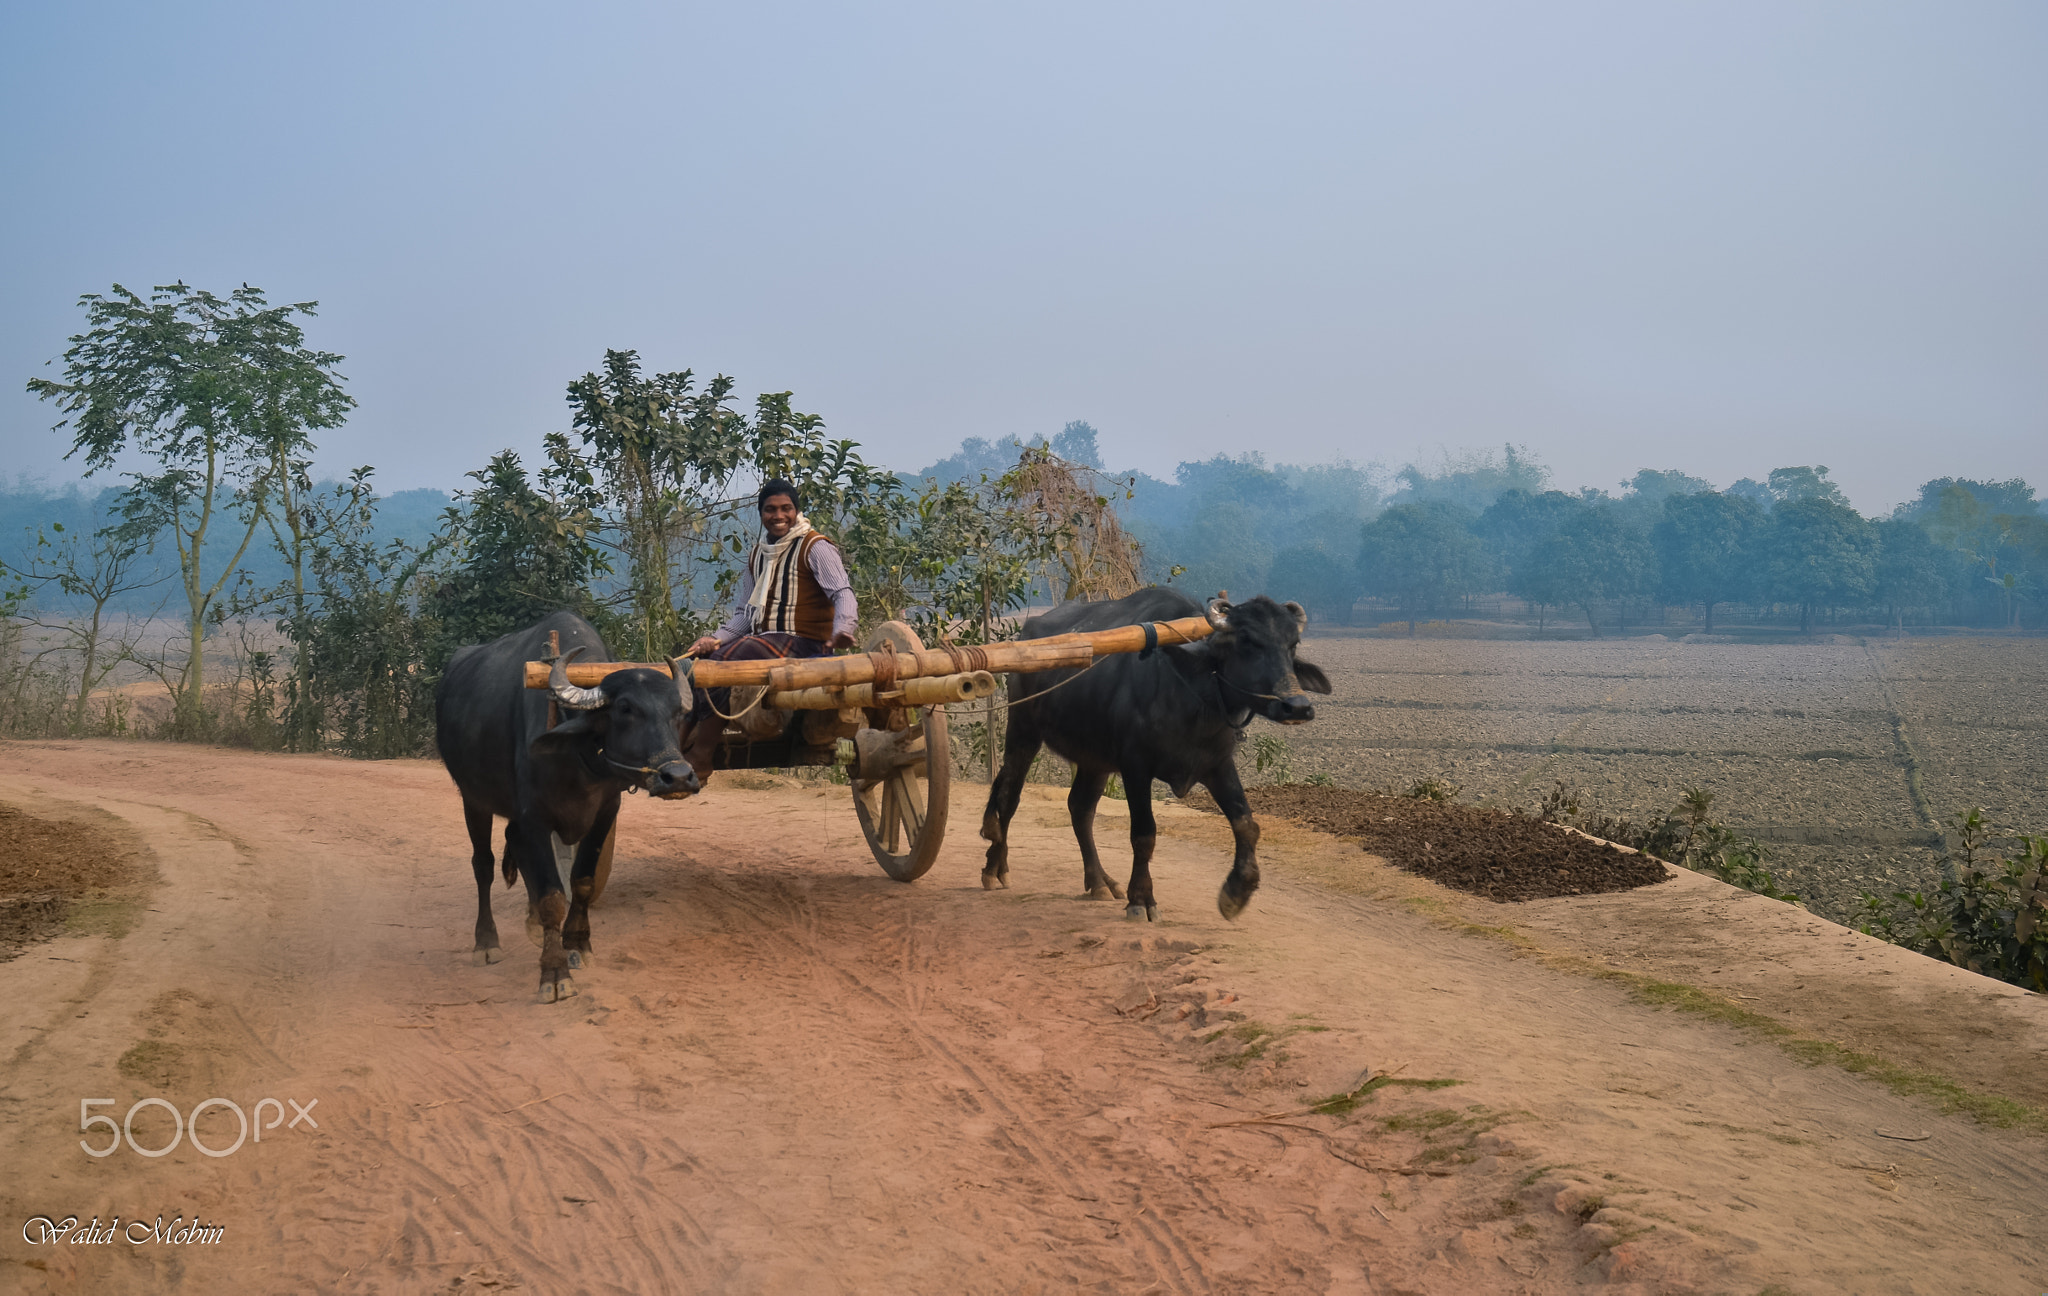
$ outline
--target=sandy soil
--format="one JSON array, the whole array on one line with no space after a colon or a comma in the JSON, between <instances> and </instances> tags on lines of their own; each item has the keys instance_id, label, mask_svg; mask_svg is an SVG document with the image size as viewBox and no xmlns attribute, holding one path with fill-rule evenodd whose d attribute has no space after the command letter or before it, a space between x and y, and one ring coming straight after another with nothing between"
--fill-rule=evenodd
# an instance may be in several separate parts
<instances>
[{"instance_id":1,"label":"sandy soil","mask_svg":"<svg viewBox=\"0 0 2048 1296\"><path fill-rule=\"evenodd\" d=\"M1331 837L1269 824L1264 891L1235 926L1214 915L1229 833L1215 817L1163 806L1158 925L1126 925L1119 906L1076 899L1080 867L1056 792L1031 788L1013 835L1012 891L982 893L974 840L963 831L920 884L889 883L866 860L843 789L725 776L685 805L631 800L579 998L541 1007L530 949L483 969L468 963L474 897L456 798L437 765L273 757L154 744L20 743L0 746L0 798L44 817L119 816L153 847L162 881L127 935L62 937L1 966L0 1289L31 1291L1425 1292L2021 1292L2048 1275L2046 1139L1977 1124L1833 1067L1807 1067L1754 1032L1652 1006L1602 967L1707 983L1795 1027L2040 1102L2048 1002L1935 964L1698 876L1622 894L1500 905L1440 890ZM152 1098L312 1101L312 1119L213 1159L184 1142L160 1159L79 1150L78 1100ZM170 1221L181 1213L225 1230L212 1245L28 1246L20 1224L34 1216ZM234 1143L235 1117L217 1106L198 1125L214 1149ZM133 1132L149 1148L170 1140L169 1117L144 1107ZM498 890L500 928L517 933L524 899ZM1390 1075L1329 1114L1304 1109Z\"/></svg>"}]
</instances>

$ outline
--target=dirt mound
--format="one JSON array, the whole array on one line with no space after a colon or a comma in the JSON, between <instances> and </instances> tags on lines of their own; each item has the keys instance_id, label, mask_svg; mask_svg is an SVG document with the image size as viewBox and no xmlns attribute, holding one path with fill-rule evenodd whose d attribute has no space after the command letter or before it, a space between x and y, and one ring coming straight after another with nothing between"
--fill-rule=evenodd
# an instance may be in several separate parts
<instances>
[{"instance_id":1,"label":"dirt mound","mask_svg":"<svg viewBox=\"0 0 2048 1296\"><path fill-rule=\"evenodd\" d=\"M17 957L27 944L61 933L76 902L128 894L147 879L149 868L145 851L124 827L78 819L42 819L7 804L0 804L0 962Z\"/></svg>"},{"instance_id":2,"label":"dirt mound","mask_svg":"<svg viewBox=\"0 0 2048 1296\"><path fill-rule=\"evenodd\" d=\"M1405 869L1449 887L1502 902L1621 891L1662 882L1673 876L1660 861L1560 829L1532 818L1473 806L1327 787L1292 785L1248 788L1255 812L1286 817L1308 827L1361 841L1365 848Z\"/></svg>"}]
</instances>

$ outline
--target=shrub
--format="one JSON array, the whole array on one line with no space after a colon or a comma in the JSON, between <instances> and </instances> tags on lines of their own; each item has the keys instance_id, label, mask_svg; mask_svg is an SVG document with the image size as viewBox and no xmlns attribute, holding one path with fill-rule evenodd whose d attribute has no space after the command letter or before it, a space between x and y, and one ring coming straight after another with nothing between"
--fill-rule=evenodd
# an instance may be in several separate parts
<instances>
[{"instance_id":1,"label":"shrub","mask_svg":"<svg viewBox=\"0 0 2048 1296\"><path fill-rule=\"evenodd\" d=\"M2017 835L2018 854L1984 856L1991 833L1980 808L1973 807L1954 816L1957 848L1944 856L1944 878L1933 894L1897 891L1886 901L1866 892L1861 897L1866 916L1858 930L1998 980L2048 993L2048 885L2044 885L2044 872L2048 872L2048 836Z\"/></svg>"}]
</instances>

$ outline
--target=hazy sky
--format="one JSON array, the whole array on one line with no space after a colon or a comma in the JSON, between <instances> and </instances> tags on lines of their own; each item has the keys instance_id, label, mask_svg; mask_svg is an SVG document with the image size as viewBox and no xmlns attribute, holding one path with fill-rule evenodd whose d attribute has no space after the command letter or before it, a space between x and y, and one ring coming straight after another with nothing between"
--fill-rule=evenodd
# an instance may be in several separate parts
<instances>
[{"instance_id":1,"label":"hazy sky","mask_svg":"<svg viewBox=\"0 0 2048 1296\"><path fill-rule=\"evenodd\" d=\"M324 469L374 462L386 487L453 486L490 453L566 427L565 384L614 347L636 347L651 366L734 374L743 392L785 389L884 464L915 469L972 436L1049 433L1076 417L1097 425L1112 463L1163 472L1182 459L1257 449L1278 460L1403 460L1508 440L1530 444L1566 484L1613 486L1637 466L1677 467L1722 484L1785 464L1824 462L1865 510L1889 507L1931 475L2026 476L2048 491L2048 4L2017 3L1329 5L1102 4L1080 5L250 5L8 5L1 9L0 471L69 480L51 411L22 390L82 324L80 293L183 280L222 292L246 280L280 300L319 299L312 341L341 352L359 411L321 446Z\"/></svg>"}]
</instances>

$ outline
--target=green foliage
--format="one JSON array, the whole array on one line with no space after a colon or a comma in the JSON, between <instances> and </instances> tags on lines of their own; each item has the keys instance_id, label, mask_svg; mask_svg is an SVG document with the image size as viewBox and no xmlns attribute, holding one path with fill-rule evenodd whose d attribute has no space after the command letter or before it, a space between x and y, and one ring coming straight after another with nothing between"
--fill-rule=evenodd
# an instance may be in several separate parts
<instances>
[{"instance_id":1,"label":"green foliage","mask_svg":"<svg viewBox=\"0 0 2048 1296\"><path fill-rule=\"evenodd\" d=\"M1273 784L1285 786L1293 782L1293 752L1286 739L1277 734L1266 733L1255 736L1251 741L1256 771L1261 775L1269 775Z\"/></svg>"},{"instance_id":2,"label":"green foliage","mask_svg":"<svg viewBox=\"0 0 2048 1296\"><path fill-rule=\"evenodd\" d=\"M1753 576L1756 542L1765 525L1765 516L1755 503L1742 497L1711 492L1667 496L1651 533L1659 573L1661 598L1668 603L1702 605L1705 633L1713 632L1713 611L1716 604L1749 597L1756 591Z\"/></svg>"},{"instance_id":3,"label":"green foliage","mask_svg":"<svg viewBox=\"0 0 2048 1296\"><path fill-rule=\"evenodd\" d=\"M1593 836L1635 849L1686 868L1709 873L1730 884L1792 905L1801 903L1798 894L1782 889L1766 866L1768 853L1760 843L1742 837L1712 817L1713 793L1697 788L1686 789L1678 806L1654 825L1638 826L1628 819L1599 812L1581 790L1559 779L1538 807L1535 817L1544 822L1566 824Z\"/></svg>"},{"instance_id":4,"label":"green foliage","mask_svg":"<svg viewBox=\"0 0 2048 1296\"><path fill-rule=\"evenodd\" d=\"M2048 993L2048 835L2016 837L2017 854L1984 858L1992 832L1977 807L1954 816L1955 848L1944 859L1944 877L1934 894L1897 891L1886 901L1866 892L1860 898L1866 915L1858 930L1996 979Z\"/></svg>"},{"instance_id":5,"label":"green foliage","mask_svg":"<svg viewBox=\"0 0 2048 1296\"><path fill-rule=\"evenodd\" d=\"M1830 480L1828 466L1789 466L1772 470L1768 476L1768 489L1775 504L1800 504L1818 501L1844 508L1849 507L1849 502L1837 484Z\"/></svg>"},{"instance_id":6,"label":"green foliage","mask_svg":"<svg viewBox=\"0 0 2048 1296\"><path fill-rule=\"evenodd\" d=\"M1652 582L1654 559L1647 536L1625 525L1610 508L1593 507L1563 518L1556 530L1534 547L1524 568L1514 574L1515 592L1532 601L1555 606L1578 606L1596 635L1599 630L1597 610L1606 601L1634 598L1646 592Z\"/></svg>"},{"instance_id":7,"label":"green foliage","mask_svg":"<svg viewBox=\"0 0 2048 1296\"><path fill-rule=\"evenodd\" d=\"M1409 623L1411 636L1420 613L1440 608L1464 596L1485 590L1492 572L1484 549L1468 527L1469 516L1455 506L1435 501L1391 507L1363 527L1358 569L1359 584L1366 593L1395 603Z\"/></svg>"},{"instance_id":8,"label":"green foliage","mask_svg":"<svg viewBox=\"0 0 2048 1296\"><path fill-rule=\"evenodd\" d=\"M166 532L174 541L187 608L187 655L172 684L179 734L196 737L204 722L204 639L224 594L284 480L279 474L311 450L310 431L339 426L355 402L341 390L337 354L309 349L295 316L312 316L315 302L270 307L261 291L244 285L225 299L180 283L155 289L147 300L116 283L108 295L84 295L89 330L70 339L62 380L32 379L28 391L57 405L90 473L114 468L129 454L150 461L150 468L128 474L133 485L124 498L124 534L142 543Z\"/></svg>"},{"instance_id":9,"label":"green foliage","mask_svg":"<svg viewBox=\"0 0 2048 1296\"><path fill-rule=\"evenodd\" d=\"M1358 581L1352 556L1332 552L1321 539L1284 548L1274 557L1263 590L1278 601L1297 601L1317 620L1348 623L1358 592Z\"/></svg>"},{"instance_id":10,"label":"green foliage","mask_svg":"<svg viewBox=\"0 0 2048 1296\"><path fill-rule=\"evenodd\" d=\"M1455 801L1462 790L1461 786L1434 776L1415 781L1404 795L1414 799L1445 803Z\"/></svg>"},{"instance_id":11,"label":"green foliage","mask_svg":"<svg viewBox=\"0 0 2048 1296\"><path fill-rule=\"evenodd\" d=\"M1878 540L1873 526L1845 504L1817 496L1782 504L1772 512L1765 539L1764 571L1767 591L1777 600L1799 606L1802 632L1810 631L1814 612L1858 604L1872 593Z\"/></svg>"},{"instance_id":12,"label":"green foliage","mask_svg":"<svg viewBox=\"0 0 2048 1296\"><path fill-rule=\"evenodd\" d=\"M594 579L611 568L595 539L602 497L591 470L560 433L545 438L547 461L534 482L513 450L502 451L469 477L478 485L458 495L461 505L450 509L443 525L453 567L425 599L424 611L435 630L424 662L429 674L437 675L457 647L484 642L530 624L565 606L599 624L603 619L589 588Z\"/></svg>"}]
</instances>

